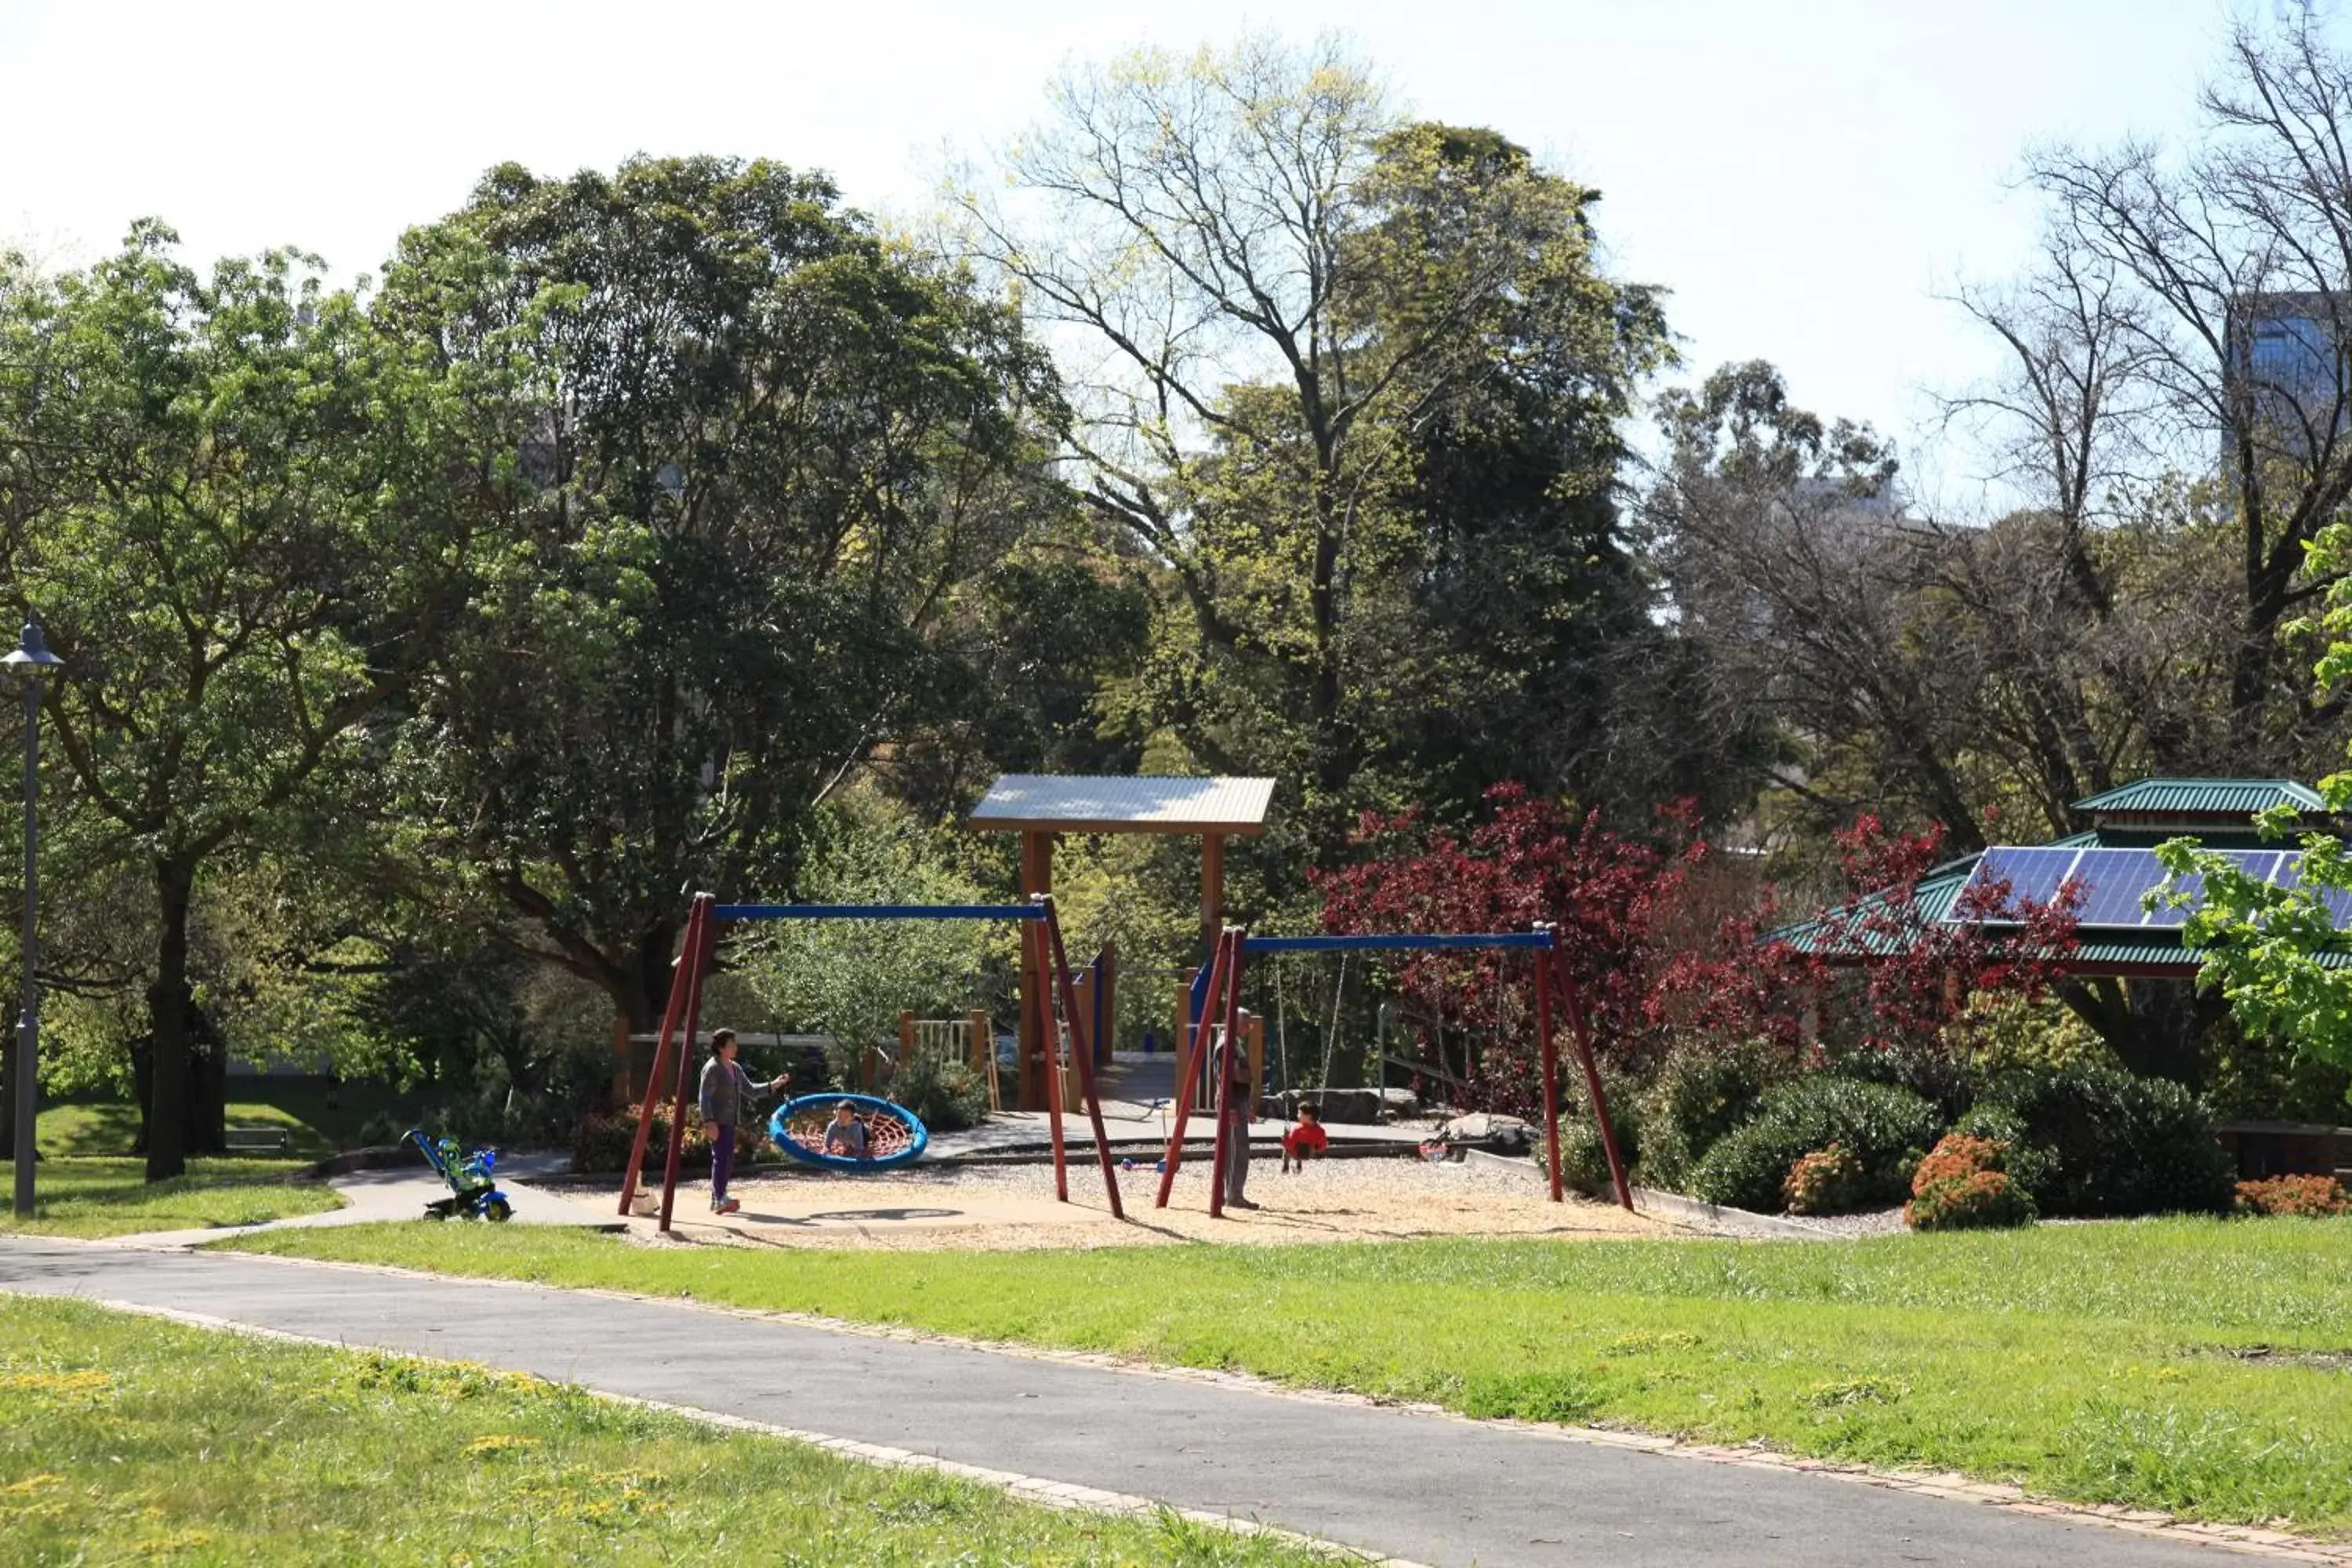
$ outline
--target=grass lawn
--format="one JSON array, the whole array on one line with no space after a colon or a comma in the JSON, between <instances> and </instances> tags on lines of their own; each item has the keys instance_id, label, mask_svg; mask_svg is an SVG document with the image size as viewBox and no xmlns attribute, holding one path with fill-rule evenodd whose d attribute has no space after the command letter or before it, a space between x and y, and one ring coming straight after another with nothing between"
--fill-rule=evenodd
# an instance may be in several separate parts
<instances>
[{"instance_id":1,"label":"grass lawn","mask_svg":"<svg viewBox=\"0 0 2352 1568\"><path fill-rule=\"evenodd\" d=\"M152 1185L143 1180L143 1162L134 1159L48 1158L37 1169L36 1214L31 1222L19 1222L0 1205L0 1231L92 1237L205 1226L239 1225L334 1210L341 1201L322 1184L291 1183L289 1164L278 1161L199 1159L189 1162L189 1174Z\"/></svg>"},{"instance_id":2,"label":"grass lawn","mask_svg":"<svg viewBox=\"0 0 2352 1568\"><path fill-rule=\"evenodd\" d=\"M415 1110L414 1103L378 1085L240 1077L231 1079L225 1120L231 1128L283 1128L289 1136L287 1158L309 1163L354 1146L362 1125L380 1114L394 1114L398 1121ZM45 1105L38 1119L38 1144L45 1153L95 1157L125 1155L131 1150L140 1124L136 1103L110 1100L76 1100Z\"/></svg>"},{"instance_id":3,"label":"grass lawn","mask_svg":"<svg viewBox=\"0 0 2352 1568\"><path fill-rule=\"evenodd\" d=\"M462 1564L619 1562L919 1564L1149 1563L1296 1565L1328 1561L1297 1548L1248 1541L1173 1520L1113 1519L1044 1510L970 1483L865 1466L793 1442L717 1431L684 1419L607 1404L577 1391L478 1367L284 1344L187 1328L75 1303L0 1297L0 1561L23 1565L99 1563Z\"/></svg>"},{"instance_id":4,"label":"grass lawn","mask_svg":"<svg viewBox=\"0 0 2352 1568\"><path fill-rule=\"evenodd\" d=\"M1439 1241L1380 1245L967 1253L648 1249L604 1235L401 1225L266 1234L224 1244L252 1250L666 1294L1256 1373L1286 1382L1438 1403L1472 1414L1620 1425L1883 1466L1921 1465L2019 1481L2045 1495L2154 1508L2192 1517L2352 1535L2352 1220L2173 1220L1835 1243Z\"/></svg>"}]
</instances>

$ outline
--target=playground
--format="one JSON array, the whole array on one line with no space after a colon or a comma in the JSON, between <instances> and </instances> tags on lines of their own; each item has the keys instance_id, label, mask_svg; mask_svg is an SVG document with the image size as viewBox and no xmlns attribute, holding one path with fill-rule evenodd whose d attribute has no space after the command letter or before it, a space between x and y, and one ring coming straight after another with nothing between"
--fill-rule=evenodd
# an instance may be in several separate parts
<instances>
[{"instance_id":1,"label":"playground","mask_svg":"<svg viewBox=\"0 0 2352 1568\"><path fill-rule=\"evenodd\" d=\"M1068 1204L1055 1201L1051 1165L1027 1164L914 1170L853 1176L788 1171L739 1180L732 1189L742 1208L724 1217L707 1214L697 1191L682 1190L672 1227L685 1240L744 1246L889 1249L1025 1250L1167 1245L1198 1241L1272 1246L1459 1237L1503 1237L1596 1239L1674 1234L1664 1223L1580 1197L1554 1206L1532 1173L1475 1162L1425 1162L1409 1154L1319 1161L1286 1176L1264 1156L1251 1186L1262 1207L1210 1218L1205 1159L1186 1166L1164 1211L1150 1206L1158 1178L1148 1162L1119 1173L1128 1216L1114 1219L1099 1193L1075 1186Z\"/></svg>"}]
</instances>

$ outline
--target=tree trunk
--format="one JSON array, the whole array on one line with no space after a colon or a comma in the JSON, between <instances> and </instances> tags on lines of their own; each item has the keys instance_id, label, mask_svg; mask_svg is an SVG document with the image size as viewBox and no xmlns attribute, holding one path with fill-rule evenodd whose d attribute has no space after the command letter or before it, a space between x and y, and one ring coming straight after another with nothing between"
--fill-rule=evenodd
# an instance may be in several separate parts
<instances>
[{"instance_id":1,"label":"tree trunk","mask_svg":"<svg viewBox=\"0 0 2352 1568\"><path fill-rule=\"evenodd\" d=\"M190 1075L188 1031L191 994L188 979L188 925L193 897L194 868L166 859L155 867L161 928L156 980L148 992L152 1057L152 1090L147 1126L146 1178L152 1183L185 1173Z\"/></svg>"}]
</instances>

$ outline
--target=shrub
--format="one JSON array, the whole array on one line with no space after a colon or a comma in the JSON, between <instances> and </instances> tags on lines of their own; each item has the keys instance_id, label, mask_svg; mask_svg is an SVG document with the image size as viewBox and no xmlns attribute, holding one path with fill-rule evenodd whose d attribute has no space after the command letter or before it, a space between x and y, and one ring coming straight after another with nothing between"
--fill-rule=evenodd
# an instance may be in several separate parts
<instances>
[{"instance_id":1,"label":"shrub","mask_svg":"<svg viewBox=\"0 0 2352 1568\"><path fill-rule=\"evenodd\" d=\"M2235 1212L2241 1216L2291 1215L2312 1217L2332 1217L2352 1212L2352 1197L2332 1175L2284 1175L2236 1183Z\"/></svg>"},{"instance_id":2,"label":"shrub","mask_svg":"<svg viewBox=\"0 0 2352 1568\"><path fill-rule=\"evenodd\" d=\"M1862 1163L1842 1144L1833 1143L1824 1150L1803 1155L1790 1168L1782 1186L1789 1212L1802 1215L1830 1215L1850 1213L1864 1205L1867 1185Z\"/></svg>"},{"instance_id":3,"label":"shrub","mask_svg":"<svg viewBox=\"0 0 2352 1568\"><path fill-rule=\"evenodd\" d=\"M1952 1132L2002 1144L2007 1151L2003 1169L2011 1181L2039 1204L2056 1169L2055 1152L2032 1142L2023 1119L2012 1108L1986 1101L1973 1107L1954 1123Z\"/></svg>"},{"instance_id":4,"label":"shrub","mask_svg":"<svg viewBox=\"0 0 2352 1568\"><path fill-rule=\"evenodd\" d=\"M583 1118L574 1131L572 1169L577 1173L620 1172L625 1170L637 1125L636 1113L622 1115L591 1114ZM682 1173L708 1167L711 1144L709 1130L702 1123L698 1108L688 1104L680 1158ZM670 1123L667 1108L656 1110L641 1173L659 1174L666 1162ZM739 1131L736 1159L739 1167L754 1160L780 1157L766 1135L764 1121Z\"/></svg>"},{"instance_id":5,"label":"shrub","mask_svg":"<svg viewBox=\"0 0 2352 1568\"><path fill-rule=\"evenodd\" d=\"M1589 1195L1613 1198L1614 1190L1607 1161L1605 1146L1599 1131L1589 1116L1564 1117L1559 1131L1561 1173L1564 1184ZM1546 1151L1538 1150L1538 1161L1545 1159Z\"/></svg>"},{"instance_id":6,"label":"shrub","mask_svg":"<svg viewBox=\"0 0 2352 1568\"><path fill-rule=\"evenodd\" d=\"M956 1131L977 1125L989 1112L986 1081L964 1062L931 1053L919 1053L900 1062L890 1082L891 1098L909 1110L933 1132Z\"/></svg>"},{"instance_id":7,"label":"shrub","mask_svg":"<svg viewBox=\"0 0 2352 1568\"><path fill-rule=\"evenodd\" d=\"M1816 1074L1780 1085L1766 1094L1755 1118L1711 1147L1692 1173L1691 1193L1706 1201L1759 1211L1777 1210L1783 1198L1783 1183L1799 1157L1838 1142L1851 1152L1863 1168L1858 1204L1899 1201L1919 1152L1934 1142L1944 1123L1934 1105L1902 1088Z\"/></svg>"},{"instance_id":8,"label":"shrub","mask_svg":"<svg viewBox=\"0 0 2352 1568\"><path fill-rule=\"evenodd\" d=\"M2032 999L2013 995L1979 999L1959 1022L1971 1046L1974 1068L1985 1077L2022 1068L2089 1067L2121 1068L2112 1047L2079 1016L2053 996Z\"/></svg>"},{"instance_id":9,"label":"shrub","mask_svg":"<svg viewBox=\"0 0 2352 1568\"><path fill-rule=\"evenodd\" d=\"M1612 1109L1622 1105L1619 1131L1622 1139L1629 1126L1637 1131L1643 1180L1658 1186L1679 1190L1705 1152L1753 1115L1780 1063L1780 1054L1765 1041L1725 1043L1697 1036L1685 1036L1674 1045L1650 1087L1635 1100L1612 1100Z\"/></svg>"},{"instance_id":10,"label":"shrub","mask_svg":"<svg viewBox=\"0 0 2352 1568\"><path fill-rule=\"evenodd\" d=\"M2023 1133L2019 1145L2047 1152L2050 1167L2031 1184L2043 1213L2087 1216L2171 1212L2226 1213L2232 1204L2234 1173L2230 1157L2215 1139L2210 1120L2194 1097L2178 1084L2094 1065L2022 1068L2000 1075L1987 1087L1983 1102L2012 1111Z\"/></svg>"},{"instance_id":11,"label":"shrub","mask_svg":"<svg viewBox=\"0 0 2352 1568\"><path fill-rule=\"evenodd\" d=\"M1913 1178L1912 1197L1905 1210L1906 1223L1919 1230L2005 1227L2032 1223L2037 1212L2031 1195L2004 1171L2009 1146L1998 1141L1957 1132L1947 1136L1920 1162Z\"/></svg>"}]
</instances>

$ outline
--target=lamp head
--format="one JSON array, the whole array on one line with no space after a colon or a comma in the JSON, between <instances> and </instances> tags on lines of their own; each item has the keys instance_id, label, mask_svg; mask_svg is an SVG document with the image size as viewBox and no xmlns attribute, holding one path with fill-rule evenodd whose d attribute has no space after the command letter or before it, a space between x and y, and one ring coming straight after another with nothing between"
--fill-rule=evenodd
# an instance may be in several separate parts
<instances>
[{"instance_id":1,"label":"lamp head","mask_svg":"<svg viewBox=\"0 0 2352 1568\"><path fill-rule=\"evenodd\" d=\"M10 677L19 682L39 682L63 667L65 661L48 647L41 627L37 620L28 620L24 628L19 647L0 658L0 666L5 666Z\"/></svg>"}]
</instances>

